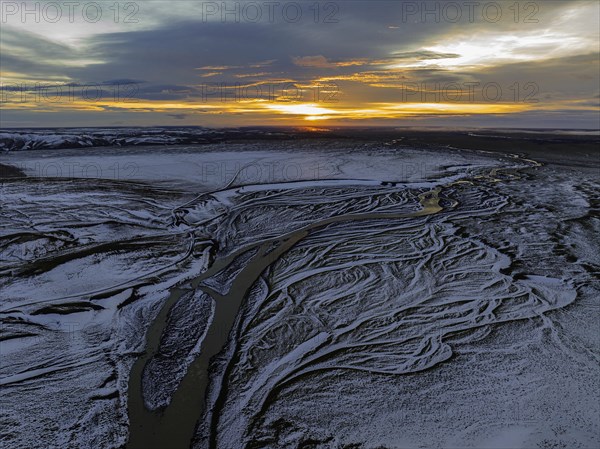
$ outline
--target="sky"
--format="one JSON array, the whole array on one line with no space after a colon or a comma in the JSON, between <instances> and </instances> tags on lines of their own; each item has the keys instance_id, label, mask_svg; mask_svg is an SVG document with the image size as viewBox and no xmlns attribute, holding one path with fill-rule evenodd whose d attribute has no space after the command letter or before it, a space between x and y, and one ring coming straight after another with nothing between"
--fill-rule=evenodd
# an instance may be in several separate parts
<instances>
[{"instance_id":1,"label":"sky","mask_svg":"<svg viewBox=\"0 0 600 449\"><path fill-rule=\"evenodd\" d=\"M438 1L242 1L210 2L194 1L9 1L1 0L0 39L0 127L143 126L412 126L600 129L600 1Z\"/></svg>"}]
</instances>

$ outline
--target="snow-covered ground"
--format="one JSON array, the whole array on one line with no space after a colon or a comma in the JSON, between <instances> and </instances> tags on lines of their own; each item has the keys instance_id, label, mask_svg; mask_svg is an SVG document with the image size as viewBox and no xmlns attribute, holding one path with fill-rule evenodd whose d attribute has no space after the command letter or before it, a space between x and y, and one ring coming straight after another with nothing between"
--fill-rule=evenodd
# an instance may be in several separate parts
<instances>
[{"instance_id":1,"label":"snow-covered ground","mask_svg":"<svg viewBox=\"0 0 600 449\"><path fill-rule=\"evenodd\" d=\"M29 178L5 180L0 187L0 318L2 322L0 373L3 445L18 448L121 447L132 433L137 441L158 445L167 431L181 433L197 448L396 448L400 447L587 448L599 446L600 337L598 267L600 180L595 171L544 165L517 155L440 148L414 149L400 143L331 141L313 139L156 147L62 149L10 152L0 162L19 167ZM206 404L188 406L176 395L197 394L200 377L208 376ZM150 418L156 433L146 439L130 427ZM223 348L207 374L202 355ZM154 333L142 369L132 369ZM136 400L156 412L134 413ZM184 410L192 426L176 419ZM228 325L223 317L230 312L235 319Z\"/></svg>"},{"instance_id":2,"label":"snow-covered ground","mask_svg":"<svg viewBox=\"0 0 600 449\"><path fill-rule=\"evenodd\" d=\"M180 143L195 143L202 142L207 135L214 135L218 132L202 128L82 128L72 129L59 129L0 130L0 150L13 151L70 148L81 148L107 146L130 146L154 144L159 145L168 145Z\"/></svg>"}]
</instances>

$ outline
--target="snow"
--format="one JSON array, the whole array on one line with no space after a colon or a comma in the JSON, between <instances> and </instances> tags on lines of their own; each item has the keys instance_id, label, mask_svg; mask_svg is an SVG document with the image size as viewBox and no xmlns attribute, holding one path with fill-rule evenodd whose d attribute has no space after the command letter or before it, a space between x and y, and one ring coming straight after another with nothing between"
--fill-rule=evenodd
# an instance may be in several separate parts
<instances>
[{"instance_id":1,"label":"snow","mask_svg":"<svg viewBox=\"0 0 600 449\"><path fill-rule=\"evenodd\" d=\"M214 318L215 301L223 300L248 268L290 241L296 243L268 263L237 314L238 336L234 332L210 370L209 403L196 431L194 447L200 448L212 437L223 448L243 447L252 440L270 447L298 447L312 440L317 447L558 447L593 447L600 442L597 427L598 355L598 290L592 282L598 262L598 178L538 165L527 158L445 148L425 150L379 144L361 145L340 141L322 150L317 141L120 147L112 130L90 130L73 134L4 133L1 139L39 150L10 152L1 159L22 168L31 177L2 182L0 230L1 408L7 412L3 422L9 447L121 447L128 438L130 369L144 350L149 329L176 285L188 290L217 261L225 265L201 284L219 293L212 298L199 289L181 296L167 315L157 352L149 355L142 379L143 401L152 410L168 408L186 373L192 369ZM76 140L83 146L91 136L109 143L100 148L58 149ZM158 136L135 135L125 143L145 143ZM89 170L64 174L65 167L95 167Z\"/></svg>"}]
</instances>

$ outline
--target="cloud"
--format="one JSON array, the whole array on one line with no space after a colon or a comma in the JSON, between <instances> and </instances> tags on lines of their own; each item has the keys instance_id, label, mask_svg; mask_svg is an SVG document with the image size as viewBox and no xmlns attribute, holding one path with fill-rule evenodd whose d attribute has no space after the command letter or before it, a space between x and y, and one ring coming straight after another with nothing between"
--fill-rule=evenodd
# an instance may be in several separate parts
<instances>
[{"instance_id":1,"label":"cloud","mask_svg":"<svg viewBox=\"0 0 600 449\"><path fill-rule=\"evenodd\" d=\"M139 13L153 11L154 19L143 26L110 28L80 36L77 41L50 37L9 26L2 26L2 75L4 84L22 80L35 80L47 85L56 81L78 85L97 83L106 87L124 85L136 88L135 96L150 110L154 101L163 118L165 109L158 103L168 102L180 110L201 102L205 84L225 84L227 89L274 85L287 84L298 87L309 97L318 90L338 89L336 99L339 104L357 111L397 99L406 83L436 83L497 82L508 92L512 84L534 82L540 87L539 98L544 106L563 111L562 102L588 100L598 95L598 50L589 43L597 43L598 25L597 4L593 2L548 2L539 10L539 24L515 23L509 15L495 25L479 18L473 23L428 22L416 23L403 21L401 2L383 0L375 2L341 2L337 23L314 23L311 16L296 24L278 20L273 23L200 22L197 8L187 2L152 2ZM206 110L250 120L249 114L262 117L256 105L241 104ZM123 105L113 108L103 105L111 113L123 113ZM277 101L290 102L287 95L276 95ZM186 115L174 110L171 117Z\"/></svg>"},{"instance_id":2,"label":"cloud","mask_svg":"<svg viewBox=\"0 0 600 449\"><path fill-rule=\"evenodd\" d=\"M396 59L427 60L444 59L457 58L461 55L454 53L440 53L432 51L422 50L421 51L403 52L396 52L391 55Z\"/></svg>"},{"instance_id":3,"label":"cloud","mask_svg":"<svg viewBox=\"0 0 600 449\"><path fill-rule=\"evenodd\" d=\"M303 67L331 68L336 67L336 65L328 61L325 57L321 55L315 56L294 57L293 61L296 66Z\"/></svg>"}]
</instances>

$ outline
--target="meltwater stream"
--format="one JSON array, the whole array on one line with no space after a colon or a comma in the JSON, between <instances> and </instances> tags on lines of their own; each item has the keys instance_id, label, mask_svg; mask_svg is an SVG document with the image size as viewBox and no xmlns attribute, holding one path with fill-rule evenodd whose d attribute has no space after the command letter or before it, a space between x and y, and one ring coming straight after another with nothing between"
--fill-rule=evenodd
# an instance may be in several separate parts
<instances>
[{"instance_id":1,"label":"meltwater stream","mask_svg":"<svg viewBox=\"0 0 600 449\"><path fill-rule=\"evenodd\" d=\"M265 270L283 254L314 230L334 223L366 220L389 219L406 219L431 215L441 211L439 193L441 189L437 188L419 195L420 209L409 213L371 213L340 215L320 220L276 238L263 240L235 252L223 259L216 260L209 269L189 283L191 288L178 287L173 290L148 331L146 351L136 362L130 374L129 395L130 437L127 445L128 449L177 448L189 448L197 422L205 411L205 402L209 379L209 361L222 350L234 326L239 311L248 292ZM215 305L213 319L203 340L201 353L191 365L168 406L163 410L151 411L145 406L142 391L143 370L157 349L166 326L168 313L172 307L183 295L199 289L214 297ZM207 287L203 287L201 283L226 268L240 255L258 248L256 254L236 276L226 294L222 295ZM212 420L215 427L218 415L212 413ZM209 446L214 447L216 443L212 438Z\"/></svg>"}]
</instances>

